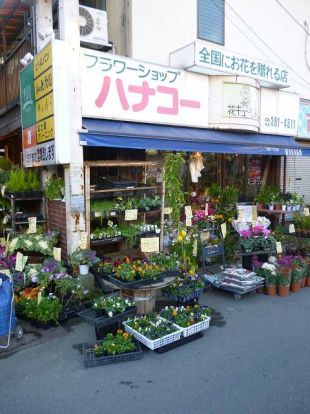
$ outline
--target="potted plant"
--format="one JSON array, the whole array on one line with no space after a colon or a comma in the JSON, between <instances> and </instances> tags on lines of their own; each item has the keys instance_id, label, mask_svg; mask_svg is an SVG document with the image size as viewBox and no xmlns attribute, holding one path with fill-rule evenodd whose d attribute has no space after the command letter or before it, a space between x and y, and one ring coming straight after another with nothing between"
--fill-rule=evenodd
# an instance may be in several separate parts
<instances>
[{"instance_id":1,"label":"potted plant","mask_svg":"<svg viewBox=\"0 0 310 414\"><path fill-rule=\"evenodd\" d=\"M274 264L268 263L263 263L261 267L260 266L259 276L263 277L265 278L265 282L266 290L268 295L272 296L276 295L277 287L277 280L276 267Z\"/></svg>"},{"instance_id":2,"label":"potted plant","mask_svg":"<svg viewBox=\"0 0 310 414\"><path fill-rule=\"evenodd\" d=\"M290 285L289 273L281 271L282 270L278 269L276 278L276 282L278 289L278 294L283 297L288 296Z\"/></svg>"},{"instance_id":3,"label":"potted plant","mask_svg":"<svg viewBox=\"0 0 310 414\"><path fill-rule=\"evenodd\" d=\"M78 249L70 255L70 263L74 266L78 266L80 275L87 275L89 272L89 267L99 262L101 260L96 256L96 252L89 249Z\"/></svg>"},{"instance_id":4,"label":"potted plant","mask_svg":"<svg viewBox=\"0 0 310 414\"><path fill-rule=\"evenodd\" d=\"M41 186L38 174L32 170L27 171L21 168L15 168L10 171L9 178L5 186L7 192L13 196L27 196L27 193L31 192L33 196L33 192L41 194L40 190Z\"/></svg>"},{"instance_id":5,"label":"potted plant","mask_svg":"<svg viewBox=\"0 0 310 414\"><path fill-rule=\"evenodd\" d=\"M44 189L44 193L47 199L51 201L56 200L62 200L65 192L64 181L63 179L55 176L52 176L46 181Z\"/></svg>"},{"instance_id":6,"label":"potted plant","mask_svg":"<svg viewBox=\"0 0 310 414\"><path fill-rule=\"evenodd\" d=\"M299 291L300 289L301 282L304 272L304 264L302 258L303 257L295 256L292 262L292 264L291 279L290 290L295 293Z\"/></svg>"},{"instance_id":7,"label":"potted plant","mask_svg":"<svg viewBox=\"0 0 310 414\"><path fill-rule=\"evenodd\" d=\"M58 298L55 295L51 294L46 297L42 297L41 301L31 300L27 301L25 305L25 313L28 318L34 322L35 326L45 329L58 323L60 316L61 308L61 304Z\"/></svg>"}]
</instances>

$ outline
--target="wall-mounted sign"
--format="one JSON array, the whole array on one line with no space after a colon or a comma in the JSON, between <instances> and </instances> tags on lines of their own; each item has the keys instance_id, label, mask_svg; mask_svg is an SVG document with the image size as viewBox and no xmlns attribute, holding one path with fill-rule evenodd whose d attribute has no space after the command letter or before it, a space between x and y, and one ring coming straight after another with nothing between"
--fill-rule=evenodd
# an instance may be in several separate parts
<instances>
[{"instance_id":1,"label":"wall-mounted sign","mask_svg":"<svg viewBox=\"0 0 310 414\"><path fill-rule=\"evenodd\" d=\"M54 40L43 48L25 68L20 73L20 93L22 126L23 148L23 162L26 167L48 165L69 162L69 140L64 140L64 136L68 135L68 114L69 108L66 103L68 98L67 89L67 67L68 63L66 59L65 46L64 42ZM60 136L62 140L60 152Z\"/></svg>"},{"instance_id":2,"label":"wall-mounted sign","mask_svg":"<svg viewBox=\"0 0 310 414\"><path fill-rule=\"evenodd\" d=\"M289 87L289 76L288 69L271 63L267 63L257 58L245 56L232 52L216 45L201 41L196 41L170 54L170 65L191 71L213 75L234 74L249 77L258 80L263 84L267 86L285 87Z\"/></svg>"},{"instance_id":3,"label":"wall-mounted sign","mask_svg":"<svg viewBox=\"0 0 310 414\"><path fill-rule=\"evenodd\" d=\"M214 76L209 79L210 89L210 115L209 119L210 123L210 128L231 129L239 129L251 131L258 131L259 121L259 86L256 80L248 78L229 76Z\"/></svg>"},{"instance_id":4,"label":"wall-mounted sign","mask_svg":"<svg viewBox=\"0 0 310 414\"><path fill-rule=\"evenodd\" d=\"M115 119L132 121L204 127L208 127L208 80L205 76L188 73L174 68L156 65L98 51L87 49L82 49L80 58L81 66L82 92L82 112L84 117Z\"/></svg>"},{"instance_id":5,"label":"wall-mounted sign","mask_svg":"<svg viewBox=\"0 0 310 414\"><path fill-rule=\"evenodd\" d=\"M260 132L271 134L277 134L295 136L297 132L299 103L299 96L293 93L269 89L265 88L261 88L261 111Z\"/></svg>"},{"instance_id":6,"label":"wall-mounted sign","mask_svg":"<svg viewBox=\"0 0 310 414\"><path fill-rule=\"evenodd\" d=\"M310 101L300 101L299 111L298 124L298 137L306 138L310 139Z\"/></svg>"}]
</instances>

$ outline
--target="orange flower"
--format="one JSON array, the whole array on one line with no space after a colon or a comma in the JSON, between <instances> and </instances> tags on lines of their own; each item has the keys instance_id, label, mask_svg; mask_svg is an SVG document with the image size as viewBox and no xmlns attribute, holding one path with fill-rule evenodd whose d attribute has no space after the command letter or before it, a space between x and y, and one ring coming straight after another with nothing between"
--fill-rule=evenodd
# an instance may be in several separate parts
<instances>
[{"instance_id":1,"label":"orange flower","mask_svg":"<svg viewBox=\"0 0 310 414\"><path fill-rule=\"evenodd\" d=\"M178 316L177 315L177 311L175 310L173 310L172 315L174 317Z\"/></svg>"},{"instance_id":2,"label":"orange flower","mask_svg":"<svg viewBox=\"0 0 310 414\"><path fill-rule=\"evenodd\" d=\"M125 333L127 332L123 333L123 337L126 339L128 339L129 335L129 333Z\"/></svg>"}]
</instances>

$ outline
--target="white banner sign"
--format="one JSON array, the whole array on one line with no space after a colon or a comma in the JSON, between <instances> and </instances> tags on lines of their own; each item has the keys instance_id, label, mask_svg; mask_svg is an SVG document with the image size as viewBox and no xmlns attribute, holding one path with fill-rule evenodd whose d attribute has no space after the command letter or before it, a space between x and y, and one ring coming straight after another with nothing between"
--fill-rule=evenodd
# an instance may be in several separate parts
<instances>
[{"instance_id":1,"label":"white banner sign","mask_svg":"<svg viewBox=\"0 0 310 414\"><path fill-rule=\"evenodd\" d=\"M82 109L82 113L84 117L116 119L141 122L169 124L203 127L208 127L208 79L204 76L196 75L174 68L156 65L98 51L81 48Z\"/></svg>"},{"instance_id":2,"label":"white banner sign","mask_svg":"<svg viewBox=\"0 0 310 414\"><path fill-rule=\"evenodd\" d=\"M294 136L297 134L299 108L299 96L295 94L287 92L268 89L266 88L261 88L261 113L260 132L264 133Z\"/></svg>"}]
</instances>

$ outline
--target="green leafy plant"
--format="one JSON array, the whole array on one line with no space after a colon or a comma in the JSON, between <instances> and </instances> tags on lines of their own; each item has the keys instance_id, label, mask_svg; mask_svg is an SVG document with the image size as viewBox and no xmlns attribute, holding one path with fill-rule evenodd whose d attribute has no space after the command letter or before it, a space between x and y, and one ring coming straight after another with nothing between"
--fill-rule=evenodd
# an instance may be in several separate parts
<instances>
[{"instance_id":1,"label":"green leafy plant","mask_svg":"<svg viewBox=\"0 0 310 414\"><path fill-rule=\"evenodd\" d=\"M173 154L174 153L169 153L165 155L164 164L164 173L163 178L165 185L166 202L169 207L172 208L172 212L171 216L175 226L179 224L181 207L185 202L185 199L183 190L182 169L185 162L184 159L183 154L179 153Z\"/></svg>"},{"instance_id":2,"label":"green leafy plant","mask_svg":"<svg viewBox=\"0 0 310 414\"><path fill-rule=\"evenodd\" d=\"M47 181L45 185L44 191L45 195L48 200L53 200L62 199L64 195L65 190L64 185L64 181L63 179L58 177L52 176Z\"/></svg>"},{"instance_id":3,"label":"green leafy plant","mask_svg":"<svg viewBox=\"0 0 310 414\"><path fill-rule=\"evenodd\" d=\"M6 184L6 189L9 191L14 192L31 191L35 191L40 190L40 181L38 175L32 170L26 171L23 169L15 168L10 171L9 179Z\"/></svg>"},{"instance_id":4,"label":"green leafy plant","mask_svg":"<svg viewBox=\"0 0 310 414\"><path fill-rule=\"evenodd\" d=\"M88 249L78 249L70 255L70 263L74 266L82 265L86 265L91 266L99 262L100 260L96 255L96 251L95 251Z\"/></svg>"},{"instance_id":5,"label":"green leafy plant","mask_svg":"<svg viewBox=\"0 0 310 414\"><path fill-rule=\"evenodd\" d=\"M34 300L29 300L25 305L25 314L29 319L43 323L54 322L58 322L59 320L61 309L61 305L59 299L53 295L47 297L43 297L39 303Z\"/></svg>"},{"instance_id":6,"label":"green leafy plant","mask_svg":"<svg viewBox=\"0 0 310 414\"><path fill-rule=\"evenodd\" d=\"M135 226L130 224L128 225L124 224L119 227L122 235L126 240L126 241L130 247L134 247L137 242L140 235L140 230L138 226Z\"/></svg>"},{"instance_id":7,"label":"green leafy plant","mask_svg":"<svg viewBox=\"0 0 310 414\"><path fill-rule=\"evenodd\" d=\"M136 345L134 342L132 335L123 331L119 329L116 334L108 333L107 335L101 343L94 346L95 350L95 355L99 357L103 355L114 355L126 353L132 351L136 350Z\"/></svg>"},{"instance_id":8,"label":"green leafy plant","mask_svg":"<svg viewBox=\"0 0 310 414\"><path fill-rule=\"evenodd\" d=\"M53 248L57 245L59 237L59 231L52 231L54 232L40 233L32 234L24 233L12 238L9 244L8 253L10 254L16 251L20 250L26 252L35 252L40 253L47 256L53 256Z\"/></svg>"},{"instance_id":9,"label":"green leafy plant","mask_svg":"<svg viewBox=\"0 0 310 414\"><path fill-rule=\"evenodd\" d=\"M268 204L273 203L277 200L280 200L280 190L278 187L269 185L264 185L260 190L260 191L256 197L256 202L264 204Z\"/></svg>"}]
</instances>

